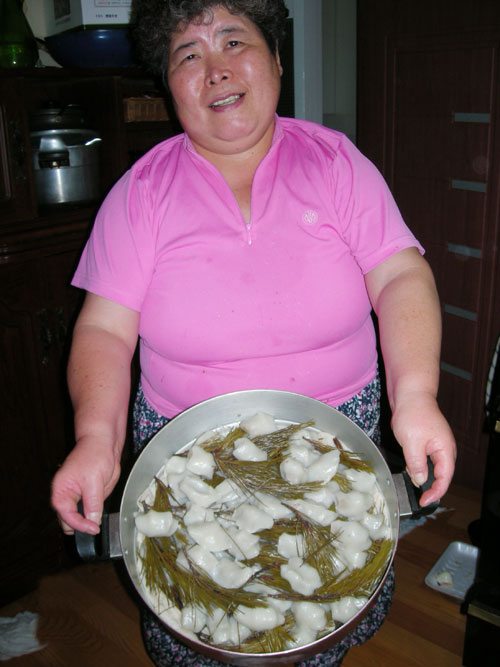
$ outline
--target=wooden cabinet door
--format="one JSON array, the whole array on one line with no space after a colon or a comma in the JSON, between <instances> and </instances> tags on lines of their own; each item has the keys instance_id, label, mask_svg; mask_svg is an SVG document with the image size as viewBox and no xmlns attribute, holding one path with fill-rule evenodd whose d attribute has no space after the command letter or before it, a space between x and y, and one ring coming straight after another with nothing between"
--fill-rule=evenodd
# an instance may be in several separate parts
<instances>
[{"instance_id":1,"label":"wooden cabinet door","mask_svg":"<svg viewBox=\"0 0 500 667\"><path fill-rule=\"evenodd\" d=\"M48 390L44 395L46 402L45 410L48 415L48 429L53 455L60 464L74 444L73 414L66 382L66 370L70 347L73 326L85 295L82 290L72 287L70 283L80 255L80 246L74 249L64 249L45 256L43 261L44 277L47 293L48 322L51 340L51 347L45 369L46 373L45 384ZM57 396L57 400L53 400L53 396Z\"/></svg>"},{"instance_id":2,"label":"wooden cabinet door","mask_svg":"<svg viewBox=\"0 0 500 667\"><path fill-rule=\"evenodd\" d=\"M54 466L48 434L43 381L45 359L51 344L47 310L44 306L40 266L21 264L12 267L0 266L0 319L1 339L0 428L2 447L1 483L0 487L2 514L0 561L0 596L2 600L8 600L33 587L39 571L50 569L61 556L59 552L61 543L49 503L49 472Z\"/></svg>"},{"instance_id":3,"label":"wooden cabinet door","mask_svg":"<svg viewBox=\"0 0 500 667\"><path fill-rule=\"evenodd\" d=\"M5 223L12 221L31 219L36 215L36 208L29 142L29 133L25 105L20 91L21 81L11 78L2 79L0 76L0 222Z\"/></svg>"},{"instance_id":4,"label":"wooden cabinet door","mask_svg":"<svg viewBox=\"0 0 500 667\"><path fill-rule=\"evenodd\" d=\"M64 560L63 537L49 502L51 478L73 445L72 413L65 381L65 374L71 329L81 299L79 291L70 287L69 282L79 250L71 249L33 259L0 265L0 377L0 439L2 443L2 458L0 492L1 506L10 510L2 513L0 560L0 600L12 599L33 588L41 574L57 570Z\"/></svg>"},{"instance_id":5,"label":"wooden cabinet door","mask_svg":"<svg viewBox=\"0 0 500 667\"><path fill-rule=\"evenodd\" d=\"M500 174L498 123L500 116L499 93L500 3L442 2L438 3L388 0L376 3L363 0L359 3L359 146L382 170L408 224L422 243L435 274L442 304L443 336L439 402L455 433L459 449L456 480L472 486L479 485L483 474L487 440L482 430L484 415L484 387L492 350L498 335L493 326L498 259L499 213L498 209Z\"/></svg>"}]
</instances>

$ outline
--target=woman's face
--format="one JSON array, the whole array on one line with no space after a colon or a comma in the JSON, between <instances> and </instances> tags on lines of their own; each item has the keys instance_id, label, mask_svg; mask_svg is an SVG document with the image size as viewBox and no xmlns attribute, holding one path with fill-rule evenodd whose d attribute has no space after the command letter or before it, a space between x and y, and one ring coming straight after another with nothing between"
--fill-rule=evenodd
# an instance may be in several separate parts
<instances>
[{"instance_id":1,"label":"woman's face","mask_svg":"<svg viewBox=\"0 0 500 667\"><path fill-rule=\"evenodd\" d=\"M206 24L190 23L185 30L174 33L171 44L168 71L168 81L179 120L197 150L202 154L232 155L250 151L269 148L274 130L274 116L280 92L280 78L282 71L278 55L271 53L261 33L252 21L245 17L231 14L223 7L213 7L213 22Z\"/></svg>"}]
</instances>

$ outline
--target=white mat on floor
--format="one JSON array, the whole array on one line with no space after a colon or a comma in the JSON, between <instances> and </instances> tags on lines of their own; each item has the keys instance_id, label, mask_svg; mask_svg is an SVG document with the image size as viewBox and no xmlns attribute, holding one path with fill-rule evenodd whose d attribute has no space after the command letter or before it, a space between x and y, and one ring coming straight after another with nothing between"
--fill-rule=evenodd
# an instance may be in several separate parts
<instances>
[{"instance_id":1,"label":"white mat on floor","mask_svg":"<svg viewBox=\"0 0 500 667\"><path fill-rule=\"evenodd\" d=\"M438 507L433 514L415 519L409 518L402 518L400 521L400 525L399 538L400 538L407 534L417 527L425 524L428 519L436 519L438 514L452 510L442 507Z\"/></svg>"},{"instance_id":2,"label":"white mat on floor","mask_svg":"<svg viewBox=\"0 0 500 667\"><path fill-rule=\"evenodd\" d=\"M38 621L38 614L27 611L18 614L13 618L0 617L0 660L4 661L30 653L37 651L43 648L36 636Z\"/></svg>"}]
</instances>

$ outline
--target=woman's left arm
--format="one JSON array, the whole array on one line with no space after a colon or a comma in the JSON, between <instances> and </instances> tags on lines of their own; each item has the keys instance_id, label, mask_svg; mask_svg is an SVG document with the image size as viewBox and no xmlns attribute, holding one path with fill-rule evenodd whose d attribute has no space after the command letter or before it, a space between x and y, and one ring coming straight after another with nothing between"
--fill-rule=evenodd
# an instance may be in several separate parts
<instances>
[{"instance_id":1,"label":"woman's left arm","mask_svg":"<svg viewBox=\"0 0 500 667\"><path fill-rule=\"evenodd\" d=\"M386 375L388 397L392 412L391 427L403 450L408 472L416 485L422 484L427 478L427 457L430 456L434 464L435 483L422 496L420 505L426 505L439 499L444 495L452 479L456 456L456 447L453 434L449 425L439 408L436 400L439 382L441 337L441 317L439 301L433 275L429 265L416 248L408 248L393 255L366 274L365 279L370 300L378 317L380 340Z\"/></svg>"}]
</instances>

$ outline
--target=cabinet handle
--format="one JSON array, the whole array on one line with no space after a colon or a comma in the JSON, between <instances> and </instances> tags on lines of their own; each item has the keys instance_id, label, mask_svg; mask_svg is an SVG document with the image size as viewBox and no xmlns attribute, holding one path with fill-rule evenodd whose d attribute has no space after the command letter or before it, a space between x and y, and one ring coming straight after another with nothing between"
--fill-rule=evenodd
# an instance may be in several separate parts
<instances>
[{"instance_id":1,"label":"cabinet handle","mask_svg":"<svg viewBox=\"0 0 500 667\"><path fill-rule=\"evenodd\" d=\"M50 352L53 341L53 334L49 326L47 309L40 309L37 313L39 328L39 339L41 343L43 352L42 361L42 365L46 366L50 360Z\"/></svg>"}]
</instances>

